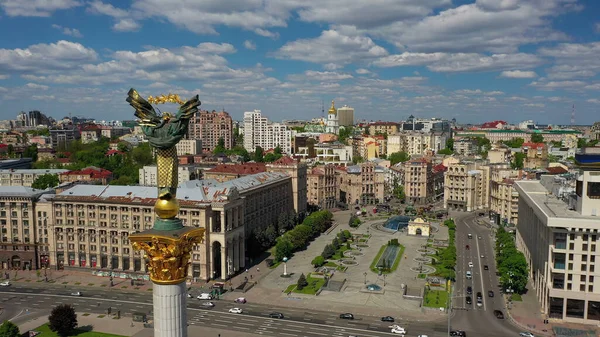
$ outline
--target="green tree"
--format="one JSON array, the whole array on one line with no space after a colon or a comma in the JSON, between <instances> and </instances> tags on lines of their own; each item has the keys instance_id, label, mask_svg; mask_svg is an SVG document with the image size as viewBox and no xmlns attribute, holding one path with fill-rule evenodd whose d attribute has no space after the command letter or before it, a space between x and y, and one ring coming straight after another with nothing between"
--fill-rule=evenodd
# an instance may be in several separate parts
<instances>
[{"instance_id":1,"label":"green tree","mask_svg":"<svg viewBox=\"0 0 600 337\"><path fill-rule=\"evenodd\" d=\"M370 128L367 126L366 126L362 129L364 129L363 134L366 135L370 135Z\"/></svg>"},{"instance_id":2,"label":"green tree","mask_svg":"<svg viewBox=\"0 0 600 337\"><path fill-rule=\"evenodd\" d=\"M335 249L329 244L327 244L324 248L324 249L321 255L324 259L328 259L332 257L335 253Z\"/></svg>"},{"instance_id":3,"label":"green tree","mask_svg":"<svg viewBox=\"0 0 600 337\"><path fill-rule=\"evenodd\" d=\"M448 149L452 151L454 151L454 139L452 138L448 138L446 142L446 149Z\"/></svg>"},{"instance_id":4,"label":"green tree","mask_svg":"<svg viewBox=\"0 0 600 337\"><path fill-rule=\"evenodd\" d=\"M59 184L59 179L57 175L55 174L45 174L37 177L33 182L31 186L32 188L45 190L45 189L58 186Z\"/></svg>"},{"instance_id":5,"label":"green tree","mask_svg":"<svg viewBox=\"0 0 600 337\"><path fill-rule=\"evenodd\" d=\"M37 144L33 144L29 146L23 151L23 157L26 158L32 158L32 162L36 162L38 158L38 151Z\"/></svg>"},{"instance_id":6,"label":"green tree","mask_svg":"<svg viewBox=\"0 0 600 337\"><path fill-rule=\"evenodd\" d=\"M297 288L298 290L302 290L304 287L308 286L308 283L306 278L304 274L305 273L302 273L299 278L297 282Z\"/></svg>"},{"instance_id":7,"label":"green tree","mask_svg":"<svg viewBox=\"0 0 600 337\"><path fill-rule=\"evenodd\" d=\"M244 147L240 145L235 145L232 149L225 152L229 155L236 155L240 156L243 162L247 162L251 160L250 154L248 152Z\"/></svg>"},{"instance_id":8,"label":"green tree","mask_svg":"<svg viewBox=\"0 0 600 337\"><path fill-rule=\"evenodd\" d=\"M337 251L337 250L340 249L340 245L341 246L339 241L337 237L332 240L332 245L333 249Z\"/></svg>"},{"instance_id":9,"label":"green tree","mask_svg":"<svg viewBox=\"0 0 600 337\"><path fill-rule=\"evenodd\" d=\"M393 191L393 195L400 201L405 200L405 195L404 186L402 185L398 185L394 187Z\"/></svg>"},{"instance_id":10,"label":"green tree","mask_svg":"<svg viewBox=\"0 0 600 337\"><path fill-rule=\"evenodd\" d=\"M515 153L511 166L514 169L523 169L524 165L525 154L518 152L520 153Z\"/></svg>"},{"instance_id":11,"label":"green tree","mask_svg":"<svg viewBox=\"0 0 600 337\"><path fill-rule=\"evenodd\" d=\"M525 141L524 139L520 137L515 137L517 138L512 138L511 140L502 142L504 143L504 144L511 148L520 148L523 144Z\"/></svg>"},{"instance_id":12,"label":"green tree","mask_svg":"<svg viewBox=\"0 0 600 337\"><path fill-rule=\"evenodd\" d=\"M11 321L5 320L1 326L0 324L0 337L18 337L22 336L20 334L19 327Z\"/></svg>"},{"instance_id":13,"label":"green tree","mask_svg":"<svg viewBox=\"0 0 600 337\"><path fill-rule=\"evenodd\" d=\"M283 238L280 238L277 242L275 246L275 257L277 261L282 261L284 257L291 257L292 253L293 253L292 244L287 240Z\"/></svg>"},{"instance_id":14,"label":"green tree","mask_svg":"<svg viewBox=\"0 0 600 337\"><path fill-rule=\"evenodd\" d=\"M338 139L341 143L347 143L347 139L352 136L354 132L354 128L350 126L346 126L344 127L339 128Z\"/></svg>"},{"instance_id":15,"label":"green tree","mask_svg":"<svg viewBox=\"0 0 600 337\"><path fill-rule=\"evenodd\" d=\"M14 154L14 146L11 144L10 143L7 147L7 152L9 156L15 155Z\"/></svg>"},{"instance_id":16,"label":"green tree","mask_svg":"<svg viewBox=\"0 0 600 337\"><path fill-rule=\"evenodd\" d=\"M436 154L451 155L453 154L453 151L448 148L443 148L445 149L442 149L436 152L438 153Z\"/></svg>"},{"instance_id":17,"label":"green tree","mask_svg":"<svg viewBox=\"0 0 600 337\"><path fill-rule=\"evenodd\" d=\"M49 324L49 328L60 336L67 336L78 326L77 317L74 307L70 305L66 304L62 304L53 308L49 317L48 318Z\"/></svg>"},{"instance_id":18,"label":"green tree","mask_svg":"<svg viewBox=\"0 0 600 337\"><path fill-rule=\"evenodd\" d=\"M540 133L533 133L531 136L531 142L536 143L544 143L544 138L542 134Z\"/></svg>"},{"instance_id":19,"label":"green tree","mask_svg":"<svg viewBox=\"0 0 600 337\"><path fill-rule=\"evenodd\" d=\"M117 144L117 150L122 152L124 153L129 152L130 148L130 146L128 142L122 141Z\"/></svg>"},{"instance_id":20,"label":"green tree","mask_svg":"<svg viewBox=\"0 0 600 337\"><path fill-rule=\"evenodd\" d=\"M395 164L408 161L410 159L410 155L403 151L399 151L401 152L396 152L391 154L388 156L388 160L390 160L390 165L395 165Z\"/></svg>"},{"instance_id":21,"label":"green tree","mask_svg":"<svg viewBox=\"0 0 600 337\"><path fill-rule=\"evenodd\" d=\"M278 231L275 225L272 224L268 226L267 227L264 232L264 241L262 244L263 248L268 248L272 246L272 245L276 243L277 238L279 235Z\"/></svg>"},{"instance_id":22,"label":"green tree","mask_svg":"<svg viewBox=\"0 0 600 337\"><path fill-rule=\"evenodd\" d=\"M264 162L264 152L262 148L260 147L256 147L253 156L253 160L256 162Z\"/></svg>"},{"instance_id":23,"label":"green tree","mask_svg":"<svg viewBox=\"0 0 600 337\"><path fill-rule=\"evenodd\" d=\"M213 154L225 154L226 152L225 143L223 138L221 136L218 140L218 144L217 145L213 150Z\"/></svg>"},{"instance_id":24,"label":"green tree","mask_svg":"<svg viewBox=\"0 0 600 337\"><path fill-rule=\"evenodd\" d=\"M356 155L352 157L352 160L353 164L363 163L365 161L363 157L359 155Z\"/></svg>"},{"instance_id":25,"label":"green tree","mask_svg":"<svg viewBox=\"0 0 600 337\"><path fill-rule=\"evenodd\" d=\"M316 268L323 266L325 263L325 259L323 258L324 257L320 255L316 257L310 263Z\"/></svg>"}]
</instances>

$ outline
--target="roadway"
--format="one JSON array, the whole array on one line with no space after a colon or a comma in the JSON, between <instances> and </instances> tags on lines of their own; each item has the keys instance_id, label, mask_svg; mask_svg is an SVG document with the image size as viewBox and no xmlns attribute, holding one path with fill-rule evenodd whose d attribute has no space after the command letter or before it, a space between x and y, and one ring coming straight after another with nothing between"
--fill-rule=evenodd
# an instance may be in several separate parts
<instances>
[{"instance_id":1,"label":"roadway","mask_svg":"<svg viewBox=\"0 0 600 337\"><path fill-rule=\"evenodd\" d=\"M208 310L200 304L205 301L194 299L188 299L188 321L190 325L203 326L230 331L237 331L262 335L319 337L326 336L347 336L354 335L372 337L390 336L389 323L380 322L380 317L366 316L355 316L354 320L339 320L339 313L323 311L311 311L289 307L276 307L250 303L238 304L223 300L212 301L216 306ZM0 306L6 308L0 319L10 319L19 314L23 316L27 314L46 313L54 306L60 304L73 304L78 312L105 313L110 306L113 314L120 310L122 316L131 317L132 313L140 312L152 315L152 294L122 291L115 289L87 289L81 297L71 296L71 292L81 290L76 287L37 283L35 284L16 284L0 289ZM406 328L409 337L425 334L431 337L447 336L446 324L429 322L416 322L397 320L396 324ZM276 319L267 317L271 312L281 312L285 319ZM243 314L232 314L227 311L235 306L243 309Z\"/></svg>"},{"instance_id":2,"label":"roadway","mask_svg":"<svg viewBox=\"0 0 600 337\"><path fill-rule=\"evenodd\" d=\"M518 336L521 331L510 323L506 318L506 310L499 283L494 255L495 242L493 238L495 234L493 230L483 225L478 224L477 220L484 219L478 216L477 212L472 213L460 213L454 217L457 226L456 235L457 256L456 277L452 306L454 310L451 320L451 328L463 330L470 336L503 337ZM481 308L476 305L478 292L482 292L483 302ZM505 319L499 319L495 317L494 310L500 310L505 315ZM466 270L472 271L472 279L466 280ZM466 291L468 286L472 286L472 294L467 296ZM472 304L466 304L466 296L472 297ZM494 297L487 296L490 290L494 292ZM472 268L468 267L469 262L474 263ZM486 264L490 270L483 270ZM468 233L472 234L472 239L468 238ZM469 250L465 249L467 245L471 246Z\"/></svg>"}]
</instances>

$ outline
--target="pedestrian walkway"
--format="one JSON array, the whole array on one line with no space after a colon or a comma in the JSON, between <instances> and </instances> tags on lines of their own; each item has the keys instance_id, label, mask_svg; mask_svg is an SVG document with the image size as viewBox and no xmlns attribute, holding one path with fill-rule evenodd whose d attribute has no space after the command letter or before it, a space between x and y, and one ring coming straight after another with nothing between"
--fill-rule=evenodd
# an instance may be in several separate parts
<instances>
[{"instance_id":1,"label":"pedestrian walkway","mask_svg":"<svg viewBox=\"0 0 600 337\"><path fill-rule=\"evenodd\" d=\"M89 329L100 332L124 336L133 336L144 330L152 331L153 330L144 328L142 323L132 323L130 318L113 319L113 316L107 315L90 314L85 317L85 313L78 312L77 315L78 327L84 330ZM19 324L19 328L22 333L32 330L48 322L48 317L46 313L42 315L39 315Z\"/></svg>"}]
</instances>

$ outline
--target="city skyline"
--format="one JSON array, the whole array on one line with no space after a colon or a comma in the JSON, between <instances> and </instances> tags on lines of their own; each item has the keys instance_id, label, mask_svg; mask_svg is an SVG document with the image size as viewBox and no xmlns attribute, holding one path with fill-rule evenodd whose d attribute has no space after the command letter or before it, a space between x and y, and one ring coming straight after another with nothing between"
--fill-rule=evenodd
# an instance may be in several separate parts
<instances>
[{"instance_id":1,"label":"city skyline","mask_svg":"<svg viewBox=\"0 0 600 337\"><path fill-rule=\"evenodd\" d=\"M316 1L237 1L180 5L168 0L138 0L123 2L61 0L48 3L1 0L0 5L0 29L12 32L0 38L0 119L14 119L19 111L38 110L57 119L73 114L104 120L123 120L130 112L124 96L131 85L147 96L175 92L186 98L199 93L203 110L227 110L235 120L242 120L243 112L259 109L271 120L322 117L321 111L333 98L338 106L349 105L356 109L355 119L399 121L409 116L455 118L460 122L476 123L499 119L515 122L531 119L543 124L569 124L574 104L576 112L575 124L593 124L600 106L600 62L597 56L600 51L600 5L592 1L576 0L518 1L382 0L375 5L362 1Z\"/></svg>"}]
</instances>

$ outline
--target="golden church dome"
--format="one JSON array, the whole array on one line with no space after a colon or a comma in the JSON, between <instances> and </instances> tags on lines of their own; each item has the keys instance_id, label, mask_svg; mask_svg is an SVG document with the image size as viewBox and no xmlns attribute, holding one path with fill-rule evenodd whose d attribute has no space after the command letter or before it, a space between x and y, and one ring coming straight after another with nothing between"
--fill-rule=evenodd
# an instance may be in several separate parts
<instances>
[{"instance_id":1,"label":"golden church dome","mask_svg":"<svg viewBox=\"0 0 600 337\"><path fill-rule=\"evenodd\" d=\"M335 114L333 115L337 114L337 110L334 105L334 100L332 100L330 109L329 109L328 113L331 114Z\"/></svg>"}]
</instances>

